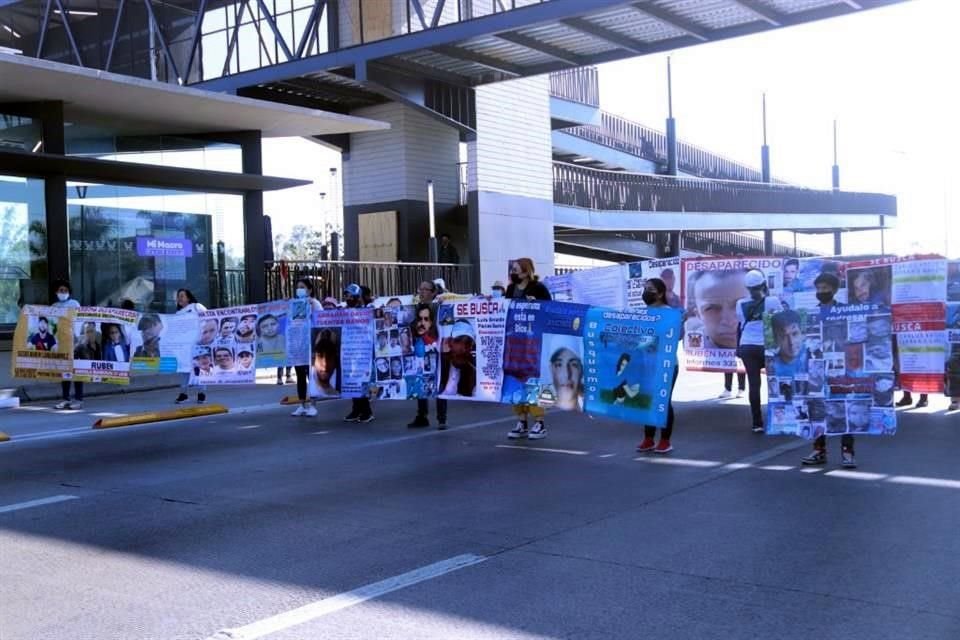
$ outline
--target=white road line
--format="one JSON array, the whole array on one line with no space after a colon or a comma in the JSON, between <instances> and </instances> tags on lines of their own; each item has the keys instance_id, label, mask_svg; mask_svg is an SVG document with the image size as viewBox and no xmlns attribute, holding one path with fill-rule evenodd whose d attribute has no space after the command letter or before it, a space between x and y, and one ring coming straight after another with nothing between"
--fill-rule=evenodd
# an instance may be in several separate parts
<instances>
[{"instance_id":1,"label":"white road line","mask_svg":"<svg viewBox=\"0 0 960 640\"><path fill-rule=\"evenodd\" d=\"M603 454L597 456L600 458L610 458L616 456L616 454L614 453L609 453L607 454Z\"/></svg>"},{"instance_id":2,"label":"white road line","mask_svg":"<svg viewBox=\"0 0 960 640\"><path fill-rule=\"evenodd\" d=\"M260 428L261 425L245 425L243 426L237 427L238 430L244 430L255 429Z\"/></svg>"},{"instance_id":3,"label":"white road line","mask_svg":"<svg viewBox=\"0 0 960 640\"><path fill-rule=\"evenodd\" d=\"M549 448L530 446L524 446L497 444L495 448L513 449L544 452L557 453L582 456L583 455L589 455L589 452L580 450L573 450Z\"/></svg>"},{"instance_id":4,"label":"white road line","mask_svg":"<svg viewBox=\"0 0 960 640\"><path fill-rule=\"evenodd\" d=\"M63 494L40 499L33 500L2 506L0 506L0 513L6 513L20 510L30 508L72 500L80 498L79 496Z\"/></svg>"},{"instance_id":5,"label":"white road line","mask_svg":"<svg viewBox=\"0 0 960 640\"><path fill-rule=\"evenodd\" d=\"M659 457L646 456L633 459L635 460L655 464L696 467L700 468L715 467L722 465L722 462L707 460L690 459L669 457Z\"/></svg>"},{"instance_id":6,"label":"white road line","mask_svg":"<svg viewBox=\"0 0 960 640\"><path fill-rule=\"evenodd\" d=\"M757 467L762 470L775 471L789 471L795 469L795 467L790 465L765 465Z\"/></svg>"},{"instance_id":7,"label":"white road line","mask_svg":"<svg viewBox=\"0 0 960 640\"><path fill-rule=\"evenodd\" d=\"M889 474L882 474L865 472L842 470L833 470L823 474L826 476L836 477L849 479L873 481L881 480L887 478Z\"/></svg>"},{"instance_id":8,"label":"white road line","mask_svg":"<svg viewBox=\"0 0 960 640\"><path fill-rule=\"evenodd\" d=\"M303 624L381 596L485 561L488 557L472 554L463 554L435 563L343 593L233 629L224 629L211 636L210 640L255 640L279 631Z\"/></svg>"},{"instance_id":9,"label":"white road line","mask_svg":"<svg viewBox=\"0 0 960 640\"><path fill-rule=\"evenodd\" d=\"M26 441L41 440L56 438L83 433L88 433L92 431L90 426L78 427L56 430L21 435L19 434L11 434L12 438L9 444L22 442Z\"/></svg>"},{"instance_id":10,"label":"white road line","mask_svg":"<svg viewBox=\"0 0 960 640\"><path fill-rule=\"evenodd\" d=\"M886 478L886 482L911 485L935 487L945 488L960 489L960 481L955 480L927 477L905 476L895 476Z\"/></svg>"}]
</instances>

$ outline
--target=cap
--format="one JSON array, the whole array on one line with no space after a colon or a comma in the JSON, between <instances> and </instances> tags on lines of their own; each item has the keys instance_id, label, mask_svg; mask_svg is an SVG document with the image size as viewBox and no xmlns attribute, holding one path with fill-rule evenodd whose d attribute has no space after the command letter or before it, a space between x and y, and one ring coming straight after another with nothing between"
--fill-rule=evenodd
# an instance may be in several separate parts
<instances>
[{"instance_id":1,"label":"cap","mask_svg":"<svg viewBox=\"0 0 960 640\"><path fill-rule=\"evenodd\" d=\"M761 286L766 283L766 278L762 272L758 270L749 270L745 276L744 283L747 288L753 288Z\"/></svg>"},{"instance_id":2,"label":"cap","mask_svg":"<svg viewBox=\"0 0 960 640\"><path fill-rule=\"evenodd\" d=\"M358 297L362 294L362 290L360 286L354 283L350 283L344 288L344 292L346 295Z\"/></svg>"},{"instance_id":3,"label":"cap","mask_svg":"<svg viewBox=\"0 0 960 640\"><path fill-rule=\"evenodd\" d=\"M493 283L493 284L491 288L494 289L498 288L502 289L506 289L502 281L498 280Z\"/></svg>"},{"instance_id":4,"label":"cap","mask_svg":"<svg viewBox=\"0 0 960 640\"><path fill-rule=\"evenodd\" d=\"M432 281L434 285L438 288L439 292L446 292L446 287L445 282L443 278L437 278Z\"/></svg>"},{"instance_id":5,"label":"cap","mask_svg":"<svg viewBox=\"0 0 960 640\"><path fill-rule=\"evenodd\" d=\"M253 356L253 352L251 350L247 348L243 348L238 352L238 356L241 356L245 354L249 355Z\"/></svg>"},{"instance_id":6,"label":"cap","mask_svg":"<svg viewBox=\"0 0 960 640\"><path fill-rule=\"evenodd\" d=\"M461 319L453 323L450 337L454 339L465 336L472 338L474 338L474 331L473 327L469 321Z\"/></svg>"},{"instance_id":7,"label":"cap","mask_svg":"<svg viewBox=\"0 0 960 640\"><path fill-rule=\"evenodd\" d=\"M335 298L331 297L327 297L322 300L322 305L332 305L335 307L339 305L339 301Z\"/></svg>"}]
</instances>

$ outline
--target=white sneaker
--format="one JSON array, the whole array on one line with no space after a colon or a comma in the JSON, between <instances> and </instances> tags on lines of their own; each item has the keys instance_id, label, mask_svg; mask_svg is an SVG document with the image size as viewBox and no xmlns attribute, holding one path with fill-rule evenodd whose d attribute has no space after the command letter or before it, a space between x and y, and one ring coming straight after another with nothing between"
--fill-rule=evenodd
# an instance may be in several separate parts
<instances>
[{"instance_id":1,"label":"white sneaker","mask_svg":"<svg viewBox=\"0 0 960 640\"><path fill-rule=\"evenodd\" d=\"M307 410L304 406L300 405L291 413L291 416L297 417L306 415Z\"/></svg>"},{"instance_id":2,"label":"white sneaker","mask_svg":"<svg viewBox=\"0 0 960 640\"><path fill-rule=\"evenodd\" d=\"M541 439L545 438L547 434L545 426L543 422L539 420L537 420L529 431L528 435L528 439L533 440Z\"/></svg>"},{"instance_id":3,"label":"white sneaker","mask_svg":"<svg viewBox=\"0 0 960 640\"><path fill-rule=\"evenodd\" d=\"M732 397L733 395L731 391L725 389L724 391L717 396L717 399L727 399Z\"/></svg>"},{"instance_id":4,"label":"white sneaker","mask_svg":"<svg viewBox=\"0 0 960 640\"><path fill-rule=\"evenodd\" d=\"M954 401L952 402L951 402L948 408L948 411L955 411L960 410L960 402Z\"/></svg>"},{"instance_id":5,"label":"white sneaker","mask_svg":"<svg viewBox=\"0 0 960 640\"><path fill-rule=\"evenodd\" d=\"M70 402L68 407L69 409L78 410L83 408L83 403L84 402L75 400Z\"/></svg>"},{"instance_id":6,"label":"white sneaker","mask_svg":"<svg viewBox=\"0 0 960 640\"><path fill-rule=\"evenodd\" d=\"M54 408L58 410L62 410L69 409L71 405L70 401L68 400L64 400L54 405Z\"/></svg>"},{"instance_id":7,"label":"white sneaker","mask_svg":"<svg viewBox=\"0 0 960 640\"><path fill-rule=\"evenodd\" d=\"M306 408L304 415L308 417L314 417L318 415L318 411L317 411L316 407L311 405Z\"/></svg>"},{"instance_id":8,"label":"white sneaker","mask_svg":"<svg viewBox=\"0 0 960 640\"><path fill-rule=\"evenodd\" d=\"M520 439L528 437L529 431L527 426L527 422L523 420L519 420L516 425L515 428L508 432L508 439Z\"/></svg>"},{"instance_id":9,"label":"white sneaker","mask_svg":"<svg viewBox=\"0 0 960 640\"><path fill-rule=\"evenodd\" d=\"M736 393L736 398L743 398L744 396L744 390L738 390Z\"/></svg>"}]
</instances>

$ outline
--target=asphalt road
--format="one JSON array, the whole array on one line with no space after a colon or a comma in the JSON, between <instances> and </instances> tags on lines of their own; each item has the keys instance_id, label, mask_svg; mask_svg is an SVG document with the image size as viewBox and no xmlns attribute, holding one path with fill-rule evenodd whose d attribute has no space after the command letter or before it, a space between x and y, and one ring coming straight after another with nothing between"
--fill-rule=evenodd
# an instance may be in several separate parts
<instances>
[{"instance_id":1,"label":"asphalt road","mask_svg":"<svg viewBox=\"0 0 960 640\"><path fill-rule=\"evenodd\" d=\"M861 438L856 473L839 470L839 442L830 441L831 464L806 473L797 464L808 444L795 440L752 435L743 401L712 402L718 375L681 377L673 454L661 457L633 453L640 434L636 425L551 413L548 439L532 442L506 440L512 421L505 407L455 403L449 431L406 429L413 403L380 403L371 425L344 424L345 402L323 403L318 418L292 418L269 386L211 394L237 410L231 414L98 432L86 429L95 417L168 405L169 391L90 400L84 412L57 415L40 405L0 414L0 429L14 436L0 447L0 640L248 638L292 639L429 638L833 638L958 640L960 634L960 414L945 415L942 397L929 410L900 413L900 433L892 438Z\"/></svg>"}]
</instances>

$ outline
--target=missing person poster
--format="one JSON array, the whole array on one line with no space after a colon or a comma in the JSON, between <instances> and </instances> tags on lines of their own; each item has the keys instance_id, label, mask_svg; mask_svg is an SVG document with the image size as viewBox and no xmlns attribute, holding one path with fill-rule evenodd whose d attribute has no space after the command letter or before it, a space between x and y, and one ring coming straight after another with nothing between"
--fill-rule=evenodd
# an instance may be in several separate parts
<instances>
[{"instance_id":1,"label":"missing person poster","mask_svg":"<svg viewBox=\"0 0 960 640\"><path fill-rule=\"evenodd\" d=\"M209 385L254 383L256 375L256 332L258 317L258 306L249 305L204 311L190 317L200 324L199 336L193 347L191 384Z\"/></svg>"},{"instance_id":2,"label":"missing person poster","mask_svg":"<svg viewBox=\"0 0 960 640\"><path fill-rule=\"evenodd\" d=\"M436 320L436 305L417 305L407 304L399 297L379 298L374 304L374 326L375 336L373 345L374 379L371 383L371 395L379 399L404 399L432 397L436 395L439 364L439 335Z\"/></svg>"},{"instance_id":3,"label":"missing person poster","mask_svg":"<svg viewBox=\"0 0 960 640\"><path fill-rule=\"evenodd\" d=\"M503 363L503 378L501 401L510 404L526 404L572 411L583 411L584 394L583 331L588 306L571 303L547 301L518 302L514 300L507 314Z\"/></svg>"},{"instance_id":4,"label":"missing person poster","mask_svg":"<svg viewBox=\"0 0 960 640\"><path fill-rule=\"evenodd\" d=\"M896 430L896 415L892 400L895 384L892 319L889 309L877 304L836 305L822 312L789 309L765 316L767 342L768 410L767 433L795 435L810 439L824 435L861 434L892 435Z\"/></svg>"},{"instance_id":5,"label":"missing person poster","mask_svg":"<svg viewBox=\"0 0 960 640\"><path fill-rule=\"evenodd\" d=\"M309 365L311 357L311 335L313 308L309 299L294 299L288 303L283 331L285 345L285 366L300 366ZM261 362L260 366L264 366Z\"/></svg>"},{"instance_id":6,"label":"missing person poster","mask_svg":"<svg viewBox=\"0 0 960 640\"><path fill-rule=\"evenodd\" d=\"M365 308L357 309L341 309L316 311L313 315L311 335L311 359L308 390L312 398L336 397L355 398L369 396L372 376L373 310Z\"/></svg>"},{"instance_id":7,"label":"missing person poster","mask_svg":"<svg viewBox=\"0 0 960 640\"><path fill-rule=\"evenodd\" d=\"M791 309L815 312L820 304L819 296L826 298L827 293L832 293L832 299L839 303L847 303L846 276L846 264L839 259L813 257L815 258L787 258L783 260L781 300Z\"/></svg>"},{"instance_id":8,"label":"missing person poster","mask_svg":"<svg viewBox=\"0 0 960 640\"><path fill-rule=\"evenodd\" d=\"M136 335L131 338L132 352L131 372L135 375L142 374L167 374L179 372L186 373L191 371L194 348L198 341L198 332L201 326L211 342L216 334L217 324L215 320L204 323L199 321L196 314L167 314L143 313L138 315L136 326Z\"/></svg>"},{"instance_id":9,"label":"missing person poster","mask_svg":"<svg viewBox=\"0 0 960 640\"><path fill-rule=\"evenodd\" d=\"M664 283L667 289L667 305L676 308L681 308L680 288L681 257L673 257L656 260L646 260L627 264L628 275L627 280L627 308L631 310L641 310L647 306L643 301L643 293L646 281L652 278L660 278Z\"/></svg>"},{"instance_id":10,"label":"missing person poster","mask_svg":"<svg viewBox=\"0 0 960 640\"><path fill-rule=\"evenodd\" d=\"M899 382L901 388L907 391L923 393L941 393L944 387L943 364L947 356L947 346L945 328L948 266L946 260L937 256L917 256L897 259L891 266L891 298L893 321L893 330L896 336Z\"/></svg>"},{"instance_id":11,"label":"missing person poster","mask_svg":"<svg viewBox=\"0 0 960 640\"><path fill-rule=\"evenodd\" d=\"M951 398L960 398L960 260L948 262L947 291L947 301L945 307L945 332L946 336L945 373L945 395Z\"/></svg>"},{"instance_id":12,"label":"missing person poster","mask_svg":"<svg viewBox=\"0 0 960 640\"><path fill-rule=\"evenodd\" d=\"M611 265L613 266L600 267L573 272L571 278L572 302L615 309L625 309L627 305L627 265Z\"/></svg>"},{"instance_id":13,"label":"missing person poster","mask_svg":"<svg viewBox=\"0 0 960 640\"><path fill-rule=\"evenodd\" d=\"M256 368L273 368L307 363L307 357L296 363L289 362L287 356L287 330L292 319L291 312L297 312L300 322L309 321L310 304L308 299L292 301L278 300L257 305L257 317L255 329ZM307 341L300 347L305 347L309 344L306 332L301 330L300 337Z\"/></svg>"},{"instance_id":14,"label":"missing person poster","mask_svg":"<svg viewBox=\"0 0 960 640\"><path fill-rule=\"evenodd\" d=\"M548 289L551 295L552 300L560 302L572 302L574 298L572 273L564 273L543 278L543 283Z\"/></svg>"},{"instance_id":15,"label":"missing person poster","mask_svg":"<svg viewBox=\"0 0 960 640\"><path fill-rule=\"evenodd\" d=\"M681 311L667 307L658 307L639 312L625 312L591 307L587 313L584 333L585 373L585 407L587 412L657 427L665 427L677 363L677 349L681 327Z\"/></svg>"},{"instance_id":16,"label":"missing person poster","mask_svg":"<svg viewBox=\"0 0 960 640\"><path fill-rule=\"evenodd\" d=\"M15 329L11 362L11 375L16 378L58 380L68 380L72 378L73 366L73 322L76 309L70 307L26 305L22 309Z\"/></svg>"},{"instance_id":17,"label":"missing person poster","mask_svg":"<svg viewBox=\"0 0 960 640\"><path fill-rule=\"evenodd\" d=\"M779 296L783 274L783 259L770 257L749 258L711 258L683 260L683 303L687 313L685 324L684 351L687 370L699 371L736 371L738 367L736 354L738 335L737 301L748 295L744 282L746 271L757 269L765 274L770 295Z\"/></svg>"},{"instance_id":18,"label":"missing person poster","mask_svg":"<svg viewBox=\"0 0 960 640\"><path fill-rule=\"evenodd\" d=\"M442 304L438 310L438 319L441 342L440 356L439 396L445 398L500 402L502 393L504 340L506 319L509 300L476 298L471 300Z\"/></svg>"},{"instance_id":19,"label":"missing person poster","mask_svg":"<svg viewBox=\"0 0 960 640\"><path fill-rule=\"evenodd\" d=\"M73 377L74 381L120 384L129 384L132 355L139 345L140 335L136 330L139 314L135 311L101 307L82 307L77 309L74 321L74 342Z\"/></svg>"}]
</instances>

